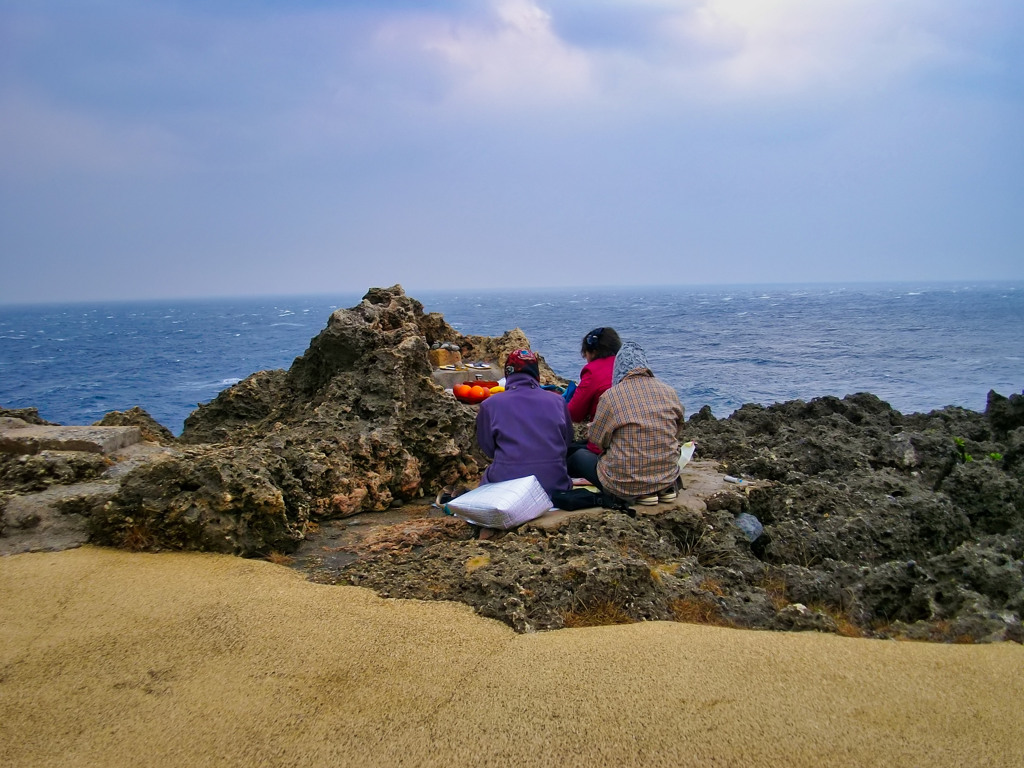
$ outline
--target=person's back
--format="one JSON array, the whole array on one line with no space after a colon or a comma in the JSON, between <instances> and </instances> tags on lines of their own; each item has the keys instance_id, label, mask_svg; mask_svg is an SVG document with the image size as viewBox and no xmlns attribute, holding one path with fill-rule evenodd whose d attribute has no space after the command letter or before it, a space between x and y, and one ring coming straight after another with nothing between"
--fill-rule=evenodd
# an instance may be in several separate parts
<instances>
[{"instance_id":1,"label":"person's back","mask_svg":"<svg viewBox=\"0 0 1024 768\"><path fill-rule=\"evenodd\" d=\"M574 423L590 421L594 418L600 397L612 386L612 378L615 356L621 345L620 337L613 327L600 327L589 332L583 339L581 347L581 355L587 362L581 371L579 383L568 402L570 415Z\"/></svg>"},{"instance_id":2,"label":"person's back","mask_svg":"<svg viewBox=\"0 0 1024 768\"><path fill-rule=\"evenodd\" d=\"M605 450L595 468L602 487L615 495L627 498L642 497L674 489L679 473L678 464L681 435L684 423L684 410L674 389L654 377L647 364L643 349L628 341L617 357L613 387L602 396L595 419L590 428L589 439Z\"/></svg>"},{"instance_id":3,"label":"person's back","mask_svg":"<svg viewBox=\"0 0 1024 768\"><path fill-rule=\"evenodd\" d=\"M572 484L566 468L566 450L572 438L572 425L565 402L560 395L540 388L535 355L525 355L521 351L512 353L506 366L505 392L488 398L480 405L476 422L477 441L481 449L492 461L481 478L481 483L497 482L534 475L549 495L557 491L568 490Z\"/></svg>"}]
</instances>

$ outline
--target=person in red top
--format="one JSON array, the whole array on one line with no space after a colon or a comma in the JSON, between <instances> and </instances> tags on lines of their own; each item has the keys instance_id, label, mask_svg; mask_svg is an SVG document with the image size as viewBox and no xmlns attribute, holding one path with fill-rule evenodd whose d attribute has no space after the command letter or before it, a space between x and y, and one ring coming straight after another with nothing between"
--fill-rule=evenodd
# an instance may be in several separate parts
<instances>
[{"instance_id":1,"label":"person in red top","mask_svg":"<svg viewBox=\"0 0 1024 768\"><path fill-rule=\"evenodd\" d=\"M612 376L615 357L621 346L621 340L617 332L612 327L600 327L591 331L582 338L581 355L587 362L581 371L579 383L567 393L568 410L573 423L590 422L595 416L601 395L612 386ZM592 443L574 443L570 446L569 455L585 447L595 454L602 453L600 447Z\"/></svg>"},{"instance_id":2,"label":"person in red top","mask_svg":"<svg viewBox=\"0 0 1024 768\"><path fill-rule=\"evenodd\" d=\"M587 361L580 374L580 380L567 403L573 423L579 423L592 420L595 414L600 396L612 386L612 372L615 356L621 346L621 341L617 332L611 327L601 327L593 330L584 337L581 346L581 354Z\"/></svg>"}]
</instances>

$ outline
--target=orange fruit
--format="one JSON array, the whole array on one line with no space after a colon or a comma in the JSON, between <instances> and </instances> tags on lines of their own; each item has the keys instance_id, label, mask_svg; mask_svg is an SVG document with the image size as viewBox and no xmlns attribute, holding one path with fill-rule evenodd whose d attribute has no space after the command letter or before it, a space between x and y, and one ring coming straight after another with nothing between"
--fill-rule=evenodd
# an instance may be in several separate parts
<instances>
[{"instance_id":1,"label":"orange fruit","mask_svg":"<svg viewBox=\"0 0 1024 768\"><path fill-rule=\"evenodd\" d=\"M476 385L471 387L470 393L473 398L483 399L486 398L489 393L489 391L478 385Z\"/></svg>"},{"instance_id":2,"label":"orange fruit","mask_svg":"<svg viewBox=\"0 0 1024 768\"><path fill-rule=\"evenodd\" d=\"M464 383L454 385L453 389L453 393L458 397L466 398L470 396L471 387Z\"/></svg>"}]
</instances>

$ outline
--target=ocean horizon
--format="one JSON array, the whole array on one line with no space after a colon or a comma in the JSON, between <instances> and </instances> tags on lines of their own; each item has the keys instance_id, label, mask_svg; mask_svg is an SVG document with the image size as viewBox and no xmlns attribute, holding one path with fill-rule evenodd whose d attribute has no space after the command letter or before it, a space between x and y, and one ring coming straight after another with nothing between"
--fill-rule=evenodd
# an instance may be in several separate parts
<instances>
[{"instance_id":1,"label":"ocean horizon","mask_svg":"<svg viewBox=\"0 0 1024 768\"><path fill-rule=\"evenodd\" d=\"M903 412L925 412L951 405L983 411L989 389L1007 395L1024 391L1024 349L1019 330L1024 324L1024 282L923 282L457 290L405 290L429 312L438 312L461 333L498 336L518 326L561 377L578 379L580 339L593 327L610 326L644 346L655 374L675 387L689 415L707 404L721 418L743 405L871 392ZM92 424L108 412L139 406L178 435L189 412L255 371L289 367L325 326L333 310L357 305L367 290L303 296L270 296L0 305L0 408L36 407L44 420L68 424Z\"/></svg>"}]
</instances>

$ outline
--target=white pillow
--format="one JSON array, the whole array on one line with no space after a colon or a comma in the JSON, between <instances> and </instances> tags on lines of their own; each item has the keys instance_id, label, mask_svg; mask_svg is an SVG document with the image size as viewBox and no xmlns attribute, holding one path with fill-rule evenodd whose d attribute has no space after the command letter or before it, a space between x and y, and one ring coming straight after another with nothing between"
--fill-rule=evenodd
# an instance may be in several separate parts
<instances>
[{"instance_id":1,"label":"white pillow","mask_svg":"<svg viewBox=\"0 0 1024 768\"><path fill-rule=\"evenodd\" d=\"M472 524L484 527L506 530L516 527L543 514L554 505L535 476L531 475L523 478L482 485L449 501L445 507L446 511Z\"/></svg>"}]
</instances>

